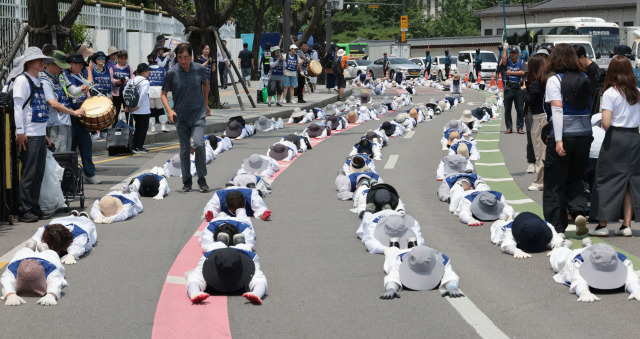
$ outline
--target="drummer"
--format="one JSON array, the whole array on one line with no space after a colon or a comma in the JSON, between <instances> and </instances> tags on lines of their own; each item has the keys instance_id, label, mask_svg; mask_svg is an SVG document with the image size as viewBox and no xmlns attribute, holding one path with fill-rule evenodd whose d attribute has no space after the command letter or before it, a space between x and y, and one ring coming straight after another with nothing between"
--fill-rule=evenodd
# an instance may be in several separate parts
<instances>
[{"instance_id":1,"label":"drummer","mask_svg":"<svg viewBox=\"0 0 640 339\"><path fill-rule=\"evenodd\" d=\"M309 78L309 79L311 86L311 92L314 93L316 92L317 76L319 74L322 72L322 69L319 58L320 46L319 42L313 45L313 49L309 51L309 57L311 61L310 64L315 64L320 67L318 72L313 72L317 75ZM316 61L315 63L312 61Z\"/></svg>"},{"instance_id":2,"label":"drummer","mask_svg":"<svg viewBox=\"0 0 640 339\"><path fill-rule=\"evenodd\" d=\"M55 146L57 152L71 152L71 121L70 116L79 117L85 114L84 108L73 110L67 93L67 85L71 86L69 78L61 71L71 67L66 61L66 55L62 52L58 50L54 50L51 54L53 59L48 59L44 71L40 73L38 78L42 83L46 101L49 107L49 119L47 122L47 129L46 133L50 140Z\"/></svg>"},{"instance_id":3,"label":"drummer","mask_svg":"<svg viewBox=\"0 0 640 339\"><path fill-rule=\"evenodd\" d=\"M90 74L92 75L94 84L96 85L96 89L101 93L111 99L112 84L111 83L111 76L107 66L106 65L106 61L107 57L104 52L98 51L90 57L91 63L91 70ZM99 131L95 133L94 137L99 138L106 138L106 130L102 131Z\"/></svg>"},{"instance_id":4,"label":"drummer","mask_svg":"<svg viewBox=\"0 0 640 339\"><path fill-rule=\"evenodd\" d=\"M78 146L82 160L83 169L86 182L92 184L99 184L102 182L95 174L95 166L92 160L92 139L90 133L81 123L79 119L75 117L71 117L72 151ZM80 108L89 95L88 88L79 78L86 79L87 73L85 68L86 63L81 54L77 53L73 53L68 56L67 60L70 65L69 69L65 70L65 74L69 79L71 85L82 88L82 92L70 92L71 100L70 104L71 108L75 110Z\"/></svg>"}]
</instances>

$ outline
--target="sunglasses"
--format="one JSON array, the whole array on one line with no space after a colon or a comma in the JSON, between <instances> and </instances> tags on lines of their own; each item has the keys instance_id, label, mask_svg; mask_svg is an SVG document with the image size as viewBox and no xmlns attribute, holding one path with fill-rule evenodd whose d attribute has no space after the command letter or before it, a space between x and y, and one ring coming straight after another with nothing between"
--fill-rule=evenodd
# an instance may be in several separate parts
<instances>
[{"instance_id":1,"label":"sunglasses","mask_svg":"<svg viewBox=\"0 0 640 339\"><path fill-rule=\"evenodd\" d=\"M97 57L96 60L106 60L106 57Z\"/></svg>"}]
</instances>

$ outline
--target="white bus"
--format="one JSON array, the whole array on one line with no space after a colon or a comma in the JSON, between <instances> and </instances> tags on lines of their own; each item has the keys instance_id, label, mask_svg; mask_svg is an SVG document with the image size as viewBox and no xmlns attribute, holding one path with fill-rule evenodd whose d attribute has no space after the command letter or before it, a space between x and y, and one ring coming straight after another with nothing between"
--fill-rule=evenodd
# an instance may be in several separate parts
<instances>
[{"instance_id":1,"label":"white bus","mask_svg":"<svg viewBox=\"0 0 640 339\"><path fill-rule=\"evenodd\" d=\"M620 29L617 24L610 22L606 22L602 19L598 18L584 17L575 17L573 18L562 18L550 20L551 22L542 24L538 23L527 24L527 31L525 31L525 25L510 25L506 26L506 30L507 42L511 45L518 44L522 42L529 42L531 31L534 33L533 42L539 45L538 37L542 35L592 35L592 45L597 55L606 56L613 51L614 46L620 44Z\"/></svg>"}]
</instances>

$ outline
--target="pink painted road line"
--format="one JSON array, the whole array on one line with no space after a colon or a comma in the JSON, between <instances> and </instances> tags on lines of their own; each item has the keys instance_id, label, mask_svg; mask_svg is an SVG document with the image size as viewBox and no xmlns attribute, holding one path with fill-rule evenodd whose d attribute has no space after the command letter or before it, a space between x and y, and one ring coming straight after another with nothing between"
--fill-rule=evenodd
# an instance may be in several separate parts
<instances>
[{"instance_id":1,"label":"pink painted road line","mask_svg":"<svg viewBox=\"0 0 640 339\"><path fill-rule=\"evenodd\" d=\"M193 235L180 252L171 267L161 293L157 307L152 332L152 339L197 338L230 338L231 334L228 316L227 296L212 296L199 304L192 304L187 296L184 276L187 271L194 269L203 253L198 240L198 236ZM290 162L279 162L282 168L269 179L273 181L285 170L304 152ZM341 131L332 131L332 135L326 138L357 126L360 124L349 124L349 126ZM209 223L203 221L196 231L203 231ZM327 139L312 139L311 143L314 146Z\"/></svg>"}]
</instances>

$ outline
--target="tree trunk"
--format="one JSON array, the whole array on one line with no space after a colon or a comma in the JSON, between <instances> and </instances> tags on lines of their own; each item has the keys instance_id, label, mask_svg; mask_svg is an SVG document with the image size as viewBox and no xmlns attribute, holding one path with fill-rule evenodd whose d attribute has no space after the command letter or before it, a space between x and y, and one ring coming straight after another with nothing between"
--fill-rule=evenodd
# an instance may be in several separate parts
<instances>
[{"instance_id":1,"label":"tree trunk","mask_svg":"<svg viewBox=\"0 0 640 339\"><path fill-rule=\"evenodd\" d=\"M264 14L262 15L258 15L257 18L254 30L254 37L253 41L252 50L254 61L254 68L251 73L252 73L252 79L260 78L260 74L258 73L258 69L260 65L259 53L261 44L261 36L263 28Z\"/></svg>"},{"instance_id":2,"label":"tree trunk","mask_svg":"<svg viewBox=\"0 0 640 339\"><path fill-rule=\"evenodd\" d=\"M43 28L46 26L54 26L60 24L58 13L58 1L56 0L43 1L35 0L27 0L28 16L28 25L32 28ZM28 40L29 46L35 46L41 48L46 44L51 44L52 40L51 33L40 33L30 32L28 35ZM54 12L56 15L50 15Z\"/></svg>"},{"instance_id":3,"label":"tree trunk","mask_svg":"<svg viewBox=\"0 0 640 339\"><path fill-rule=\"evenodd\" d=\"M311 35L317 25L320 23L324 13L325 13L324 8L326 4L326 0L316 0L316 4L313 15L299 41L307 41Z\"/></svg>"}]
</instances>

